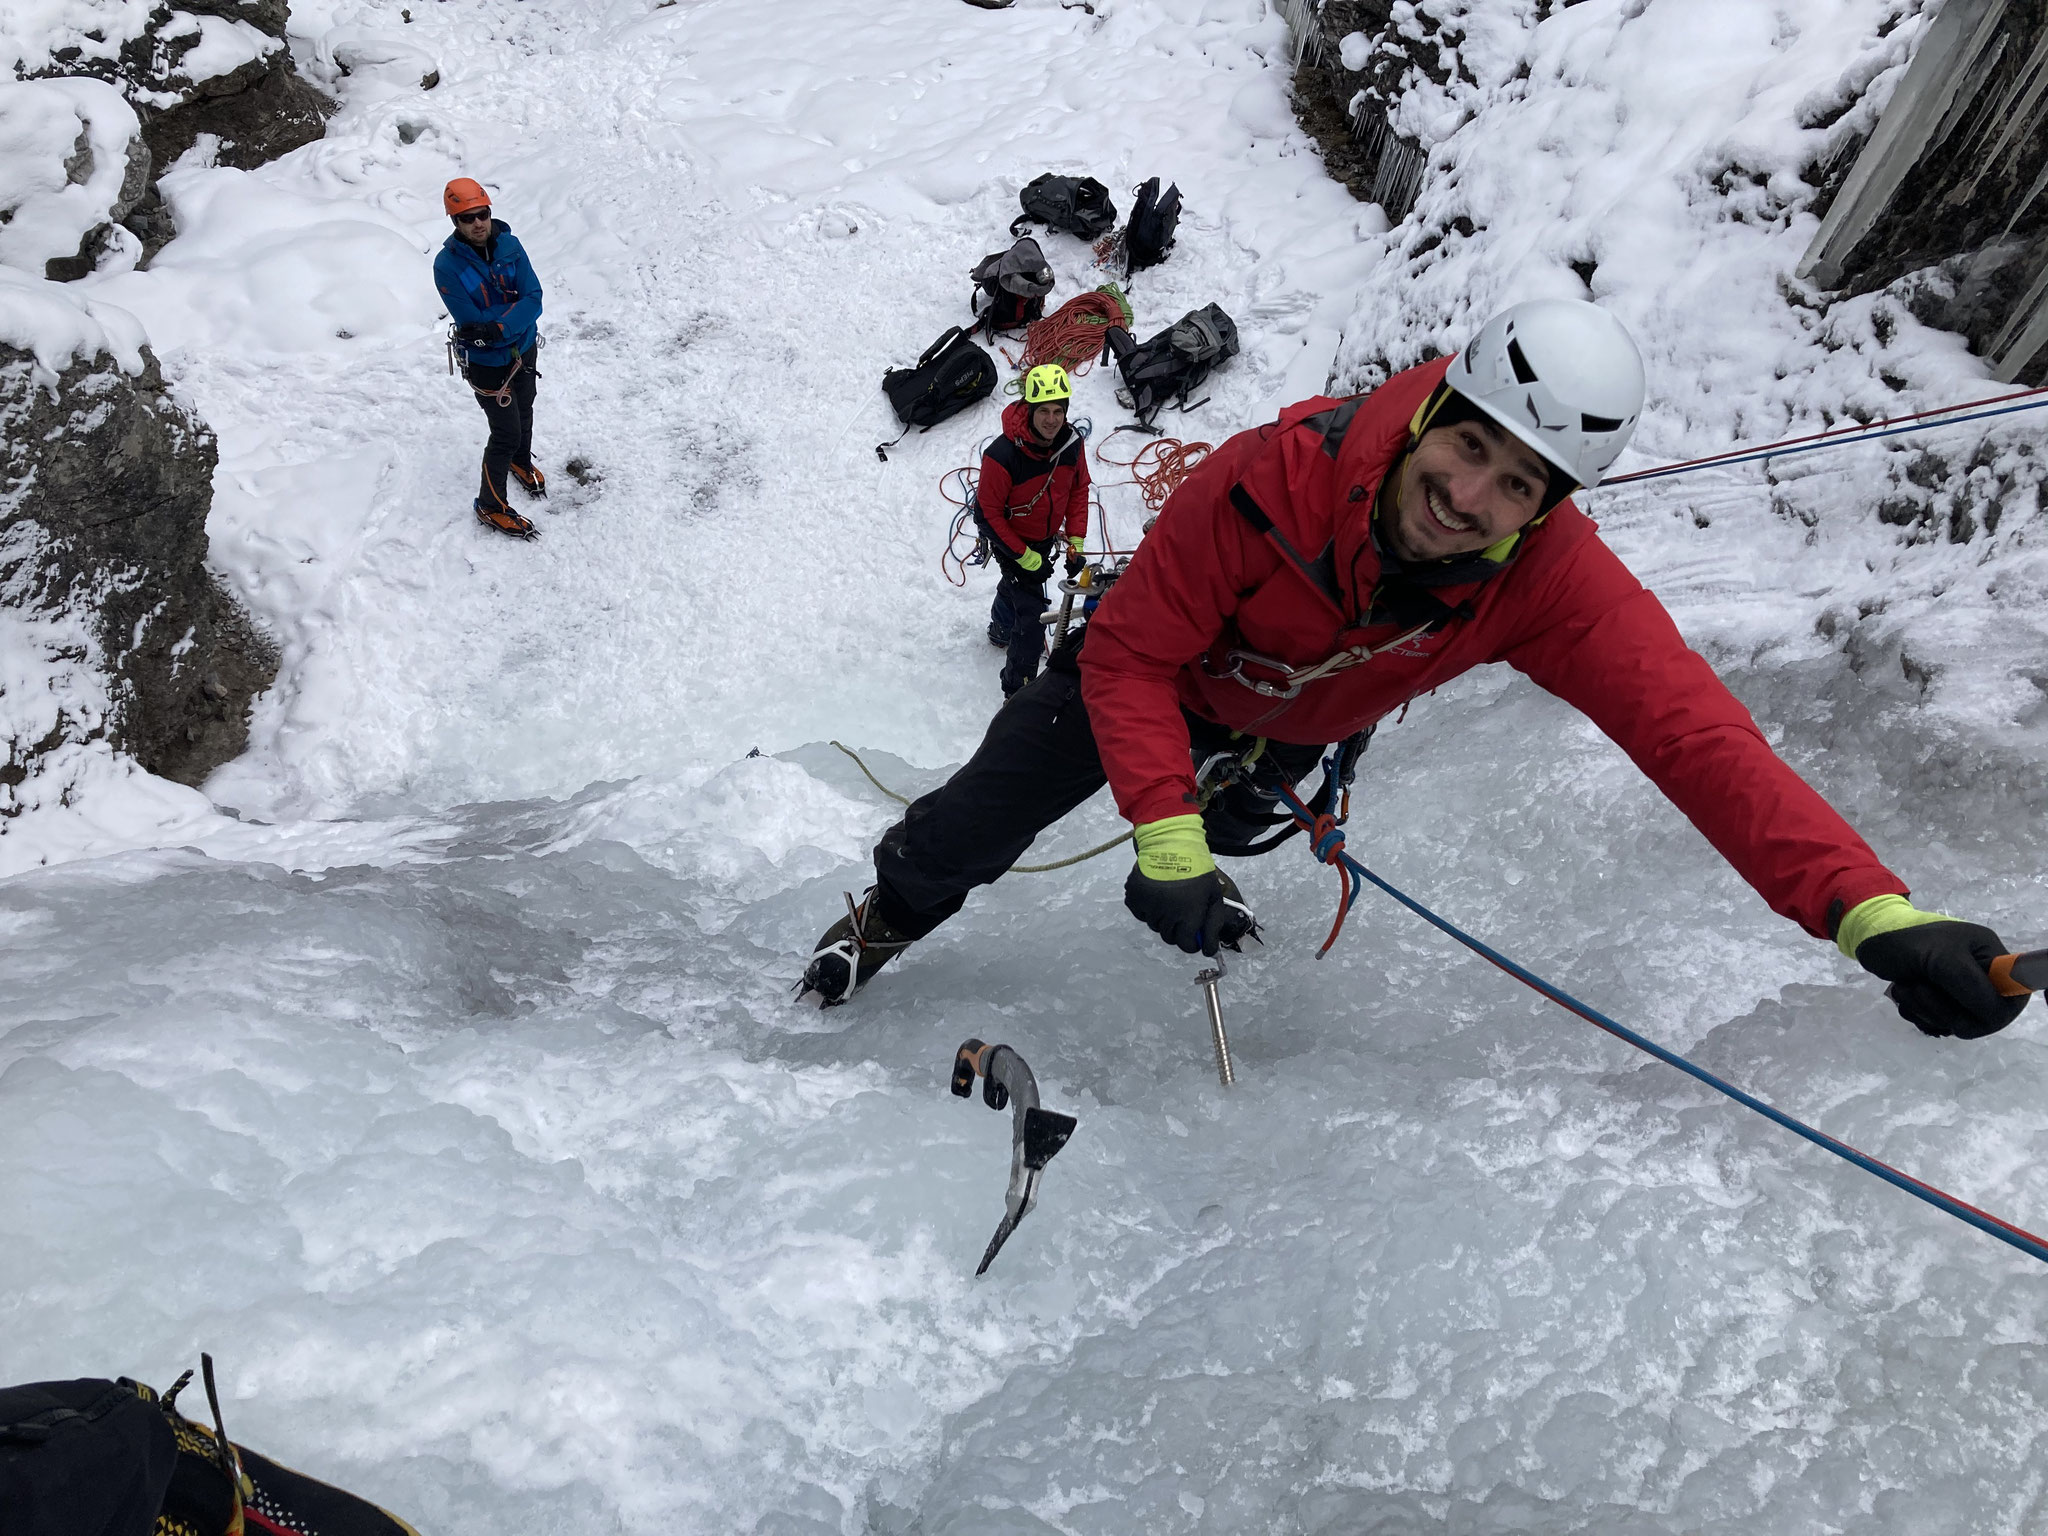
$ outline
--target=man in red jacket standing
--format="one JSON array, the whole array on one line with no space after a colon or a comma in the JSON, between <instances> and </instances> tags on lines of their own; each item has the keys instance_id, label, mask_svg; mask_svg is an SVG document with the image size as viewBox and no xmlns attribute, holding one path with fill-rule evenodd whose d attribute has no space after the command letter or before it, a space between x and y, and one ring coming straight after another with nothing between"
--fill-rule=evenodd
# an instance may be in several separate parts
<instances>
[{"instance_id":1,"label":"man in red jacket standing","mask_svg":"<svg viewBox=\"0 0 2048 1536\"><path fill-rule=\"evenodd\" d=\"M1067 422L1072 383L1060 364L1033 367L1024 377L1021 400L1004 409L1001 432L984 453L976 484L975 519L1001 572L988 629L989 641L1008 652L1000 683L1006 699L1037 676L1045 636L1041 621L1052 558L1064 541L1069 574L1080 570L1087 528L1089 483L1084 440Z\"/></svg>"},{"instance_id":2,"label":"man in red jacket standing","mask_svg":"<svg viewBox=\"0 0 2048 1536\"><path fill-rule=\"evenodd\" d=\"M1190 953L1234 946L1255 927L1248 904L1211 855L1240 836L1245 796L1204 800L1194 764L1226 751L1253 763L1250 790L1301 774L1327 744L1355 737L1405 702L1484 662L1506 662L1585 713L1630 756L1773 908L1890 982L1900 1013L1928 1034L1976 1037L2005 1027L2026 1001L2000 996L1985 971L2004 946L1989 928L1913 908L1904 882L1770 749L1750 717L1568 498L1597 483L1629 441L1645 395L1641 358L1621 325L1591 303L1539 299L1493 317L1459 356L1402 372L1369 396L1311 399L1228 441L1184 481L1075 648L1003 706L972 760L945 785L912 804L876 847L877 885L819 941L804 984L825 1006L843 1002L893 956L958 910L971 887L997 879L1041 831L1107 783L1136 834L1125 905L1165 940Z\"/></svg>"}]
</instances>

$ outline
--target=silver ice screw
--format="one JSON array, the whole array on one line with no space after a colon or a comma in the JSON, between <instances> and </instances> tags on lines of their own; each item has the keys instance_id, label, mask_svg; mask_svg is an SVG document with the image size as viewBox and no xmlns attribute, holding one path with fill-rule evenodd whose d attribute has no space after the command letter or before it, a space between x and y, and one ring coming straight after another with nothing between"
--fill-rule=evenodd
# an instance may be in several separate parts
<instances>
[{"instance_id":1,"label":"silver ice screw","mask_svg":"<svg viewBox=\"0 0 2048 1536\"><path fill-rule=\"evenodd\" d=\"M1226 1088L1234 1087L1235 1075L1230 1048L1220 1006L1217 984L1227 972L1222 956L1218 955L1216 966L1199 971L1195 981L1204 991L1220 1084Z\"/></svg>"}]
</instances>

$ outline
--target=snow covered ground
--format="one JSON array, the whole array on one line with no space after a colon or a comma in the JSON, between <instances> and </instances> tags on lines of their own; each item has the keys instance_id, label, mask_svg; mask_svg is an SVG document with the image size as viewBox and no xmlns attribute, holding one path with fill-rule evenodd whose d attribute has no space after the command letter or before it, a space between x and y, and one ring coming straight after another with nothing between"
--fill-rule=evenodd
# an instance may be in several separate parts
<instances>
[{"instance_id":1,"label":"snow covered ground","mask_svg":"<svg viewBox=\"0 0 2048 1536\"><path fill-rule=\"evenodd\" d=\"M1816 314L1783 285L1813 227L1796 174L1849 96L1900 63L1919 21L1896 0L1716 1L1589 0L1538 23L1529 4L1469 5L1465 71L1412 105L1447 169L1400 231L1329 183L1287 111L1285 27L1260 0L1027 0L996 14L944 0L459 1L298 3L295 43L309 70L350 69L327 140L252 174L187 163L164 179L183 232L148 271L89 280L92 300L131 311L220 436L214 559L284 650L246 754L196 795L105 762L0 836L1 1380L125 1371L164 1383L203 1346L222 1360L233 1433L446 1532L2027 1532L2048 1521L2048 1462L2037 1448L2048 1309L2039 1268L1641 1060L1372 901L1320 964L1332 882L1293 850L1239 871L1275 940L1224 982L1241 1087L1215 1089L1192 972L1122 914L1120 858L995 886L844 1011L797 1012L786 989L892 811L828 741L857 746L895 789L922 790L968 753L997 698L983 579L945 584L938 479L992 429L995 405L874 458L893 427L874 384L964 314L966 279L1039 169L1178 179L1189 203L1177 252L1135 286L1142 333L1214 299L1246 342L1180 435L1215 439L1343 376L1449 345L1499 302L1590 284L1639 330L1661 395L1635 464L1990 390L1963 350L1880 298ZM2040 1014L1979 1045L1923 1041L1837 956L1769 914L1590 727L1520 681L1480 675L1421 703L1369 755L1351 843L1393 880L1589 999L1829 1130L2024 1224L2048 1219ZM1928 899L2039 942L2043 659L2037 429L2020 425L1597 498L1590 506L1784 746ZM482 419L445 367L428 272L444 179L482 178L547 284L537 449L556 486L531 547L482 534L468 512ZM990 1276L970 1274L1000 1211L1008 1121L943 1093L951 1050L968 1034L1015 1044L1081 1128ZM1061 298L1095 281L1081 243L1050 236ZM1115 829L1102 800L1046 841L1066 853ZM1082 380L1076 415L1122 421L1099 373ZM1106 486L1111 532L1136 534L1136 492Z\"/></svg>"}]
</instances>

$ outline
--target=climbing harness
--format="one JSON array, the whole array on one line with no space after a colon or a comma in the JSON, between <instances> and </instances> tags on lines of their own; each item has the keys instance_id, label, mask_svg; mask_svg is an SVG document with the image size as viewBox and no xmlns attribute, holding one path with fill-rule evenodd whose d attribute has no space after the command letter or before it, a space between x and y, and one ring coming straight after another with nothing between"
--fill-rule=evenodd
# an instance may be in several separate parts
<instances>
[{"instance_id":1,"label":"climbing harness","mask_svg":"<svg viewBox=\"0 0 2048 1536\"><path fill-rule=\"evenodd\" d=\"M1962 403L1787 439L1755 448L1739 448L1603 479L1599 489L1681 475L1709 468L1721 468L1755 460L1791 456L1830 447L1841 446L2041 408L2048 407L2048 387L2040 387L1979 401Z\"/></svg>"},{"instance_id":2,"label":"climbing harness","mask_svg":"<svg viewBox=\"0 0 2048 1536\"><path fill-rule=\"evenodd\" d=\"M983 1079L982 1101L995 1111L1012 1108L1012 1157L1004 1214L975 1272L983 1275L1025 1215L1034 1208L1042 1173L1049 1161L1066 1145L1078 1124L1076 1117L1042 1108L1034 1074L1021 1056L1006 1044L988 1045L971 1037L959 1046L953 1059L950 1089L954 1097L969 1098L977 1075Z\"/></svg>"},{"instance_id":3,"label":"climbing harness","mask_svg":"<svg viewBox=\"0 0 2048 1536\"><path fill-rule=\"evenodd\" d=\"M1282 791L1282 799L1297 818L1315 832L1317 857L1338 866L1346 881L1346 893L1331 938L1332 942L1362 882L1368 882L1445 934L1559 1006L1851 1164L2035 1258L2048 1264L2048 1240L1950 1195L1780 1111L1676 1053L1594 1009L1470 935L1383 879L1343 849L1341 829L1318 829L1317 820L1291 791ZM1991 965L1994 984L2023 991L2042 990L2048 981L2048 950L2001 957Z\"/></svg>"}]
</instances>

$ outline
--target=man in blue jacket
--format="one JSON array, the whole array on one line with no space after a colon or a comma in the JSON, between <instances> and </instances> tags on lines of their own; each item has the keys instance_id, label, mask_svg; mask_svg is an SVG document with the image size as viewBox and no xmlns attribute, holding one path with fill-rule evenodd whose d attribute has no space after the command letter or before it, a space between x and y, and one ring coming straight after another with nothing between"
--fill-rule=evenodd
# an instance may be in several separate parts
<instances>
[{"instance_id":1,"label":"man in blue jacket","mask_svg":"<svg viewBox=\"0 0 2048 1536\"><path fill-rule=\"evenodd\" d=\"M505 222L493 219L488 195L477 181L461 177L446 184L443 203L455 226L433 263L437 288L455 326L455 340L463 371L490 425L475 513L486 526L517 538L534 539L538 531L531 521L509 507L507 497L507 471L534 497L545 497L545 478L531 460L532 413L537 379L538 321L542 312L542 287L522 247Z\"/></svg>"}]
</instances>

